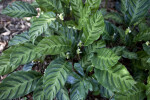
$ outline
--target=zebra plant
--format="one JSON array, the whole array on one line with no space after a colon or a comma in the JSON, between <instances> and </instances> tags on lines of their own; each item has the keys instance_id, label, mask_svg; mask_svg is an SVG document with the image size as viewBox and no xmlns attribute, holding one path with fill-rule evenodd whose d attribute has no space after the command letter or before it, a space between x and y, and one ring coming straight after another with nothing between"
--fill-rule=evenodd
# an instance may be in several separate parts
<instances>
[{"instance_id":1,"label":"zebra plant","mask_svg":"<svg viewBox=\"0 0 150 100\"><path fill-rule=\"evenodd\" d=\"M32 17L31 22L31 26L29 30L17 35L12 39L10 41L8 46L9 48L4 51L0 57L0 75L8 75L0 84L0 96L1 100L16 99L24 96L30 93L33 93L33 100L51 100L55 99L62 100L85 100L90 91L94 95L99 95L102 97L117 100L142 100L147 97L150 98L150 84L148 71L150 70L150 49L148 40L150 40L150 31L146 23L147 19L149 4L149 0L122 0L121 5L121 9L117 15L110 13L105 14L103 9L99 9L102 0L87 0L84 2L81 0L36 0L35 4L31 4L24 2L17 1L6 7L1 13L16 18ZM33 68L36 62L41 63L44 66L38 66L39 68L44 70L37 71ZM137 45L139 41L146 41L143 45L143 49L139 50ZM48 56L52 59L48 65L44 65L45 60ZM122 27L117 27L110 19L117 22ZM41 9L39 16L36 10L36 6ZM19 71L15 70L23 64L23 69ZM141 26L145 24L145 27ZM137 27L140 30L136 30ZM145 80L147 80L147 85L145 81ZM108 19L110 20L103 20Z\"/></svg>"}]
</instances>

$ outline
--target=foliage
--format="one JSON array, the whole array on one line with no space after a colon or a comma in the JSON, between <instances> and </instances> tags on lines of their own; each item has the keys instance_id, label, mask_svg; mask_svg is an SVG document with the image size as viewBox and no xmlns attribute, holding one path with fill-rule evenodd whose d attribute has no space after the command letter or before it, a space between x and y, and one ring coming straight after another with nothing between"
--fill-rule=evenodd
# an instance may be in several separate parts
<instances>
[{"instance_id":1,"label":"foliage","mask_svg":"<svg viewBox=\"0 0 150 100\"><path fill-rule=\"evenodd\" d=\"M107 12L100 8L101 0L78 0L37 0L32 5L25 2L18 1L14 2L3 10L2 13L12 17L22 18L25 17L32 17L31 24L29 31L24 32L14 37L9 43L9 48L3 52L0 58L0 75L8 75L0 84L0 98L5 100L8 99L14 99L22 97L30 93L33 93L33 100L51 100L55 99L62 100L85 100L89 94L96 97L100 96L112 100L144 100L145 98L150 99L150 42L149 44L150 37L150 33L148 12L150 1L148 0L121 0L119 3L119 9L111 12ZM39 63L44 66L38 66L41 72L33 71L35 63ZM22 71L15 71L20 65L24 65ZM36 7L40 7L41 9L39 17L37 14ZM50 62L45 59L50 56Z\"/></svg>"}]
</instances>

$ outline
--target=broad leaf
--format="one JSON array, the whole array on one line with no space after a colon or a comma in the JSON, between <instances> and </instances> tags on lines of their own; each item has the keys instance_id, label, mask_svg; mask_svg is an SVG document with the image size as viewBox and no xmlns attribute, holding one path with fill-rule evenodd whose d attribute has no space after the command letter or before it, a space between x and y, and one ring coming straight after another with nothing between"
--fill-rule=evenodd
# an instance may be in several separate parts
<instances>
[{"instance_id":1,"label":"broad leaf","mask_svg":"<svg viewBox=\"0 0 150 100\"><path fill-rule=\"evenodd\" d=\"M112 99L110 98L114 96L114 93L110 90L106 89L105 87L101 86L100 88L100 92L101 96L107 98Z\"/></svg>"},{"instance_id":2,"label":"broad leaf","mask_svg":"<svg viewBox=\"0 0 150 100\"><path fill-rule=\"evenodd\" d=\"M11 65L13 65L17 66L25 64L30 62L35 59L39 58L40 54L35 52L35 48L36 46L30 43L27 43L23 44L18 46L17 45L15 49L11 54L10 59Z\"/></svg>"},{"instance_id":3,"label":"broad leaf","mask_svg":"<svg viewBox=\"0 0 150 100\"><path fill-rule=\"evenodd\" d=\"M24 32L22 33L18 35L17 35L9 41L9 46L15 45L22 44L29 41L30 39L28 32Z\"/></svg>"},{"instance_id":4,"label":"broad leaf","mask_svg":"<svg viewBox=\"0 0 150 100\"><path fill-rule=\"evenodd\" d=\"M82 0L70 0L72 11L74 15L76 20L78 20L80 18L82 9L83 9L83 4Z\"/></svg>"},{"instance_id":5,"label":"broad leaf","mask_svg":"<svg viewBox=\"0 0 150 100\"><path fill-rule=\"evenodd\" d=\"M148 84L146 86L146 91L147 99L150 99L150 76L148 76L147 82Z\"/></svg>"},{"instance_id":6,"label":"broad leaf","mask_svg":"<svg viewBox=\"0 0 150 100\"><path fill-rule=\"evenodd\" d=\"M34 7L33 7L28 3L19 1L15 1L17 2L14 2L10 5L5 8L2 12L2 14L9 15L7 16L20 18L26 17L30 17L38 15L37 14L37 12Z\"/></svg>"},{"instance_id":7,"label":"broad leaf","mask_svg":"<svg viewBox=\"0 0 150 100\"><path fill-rule=\"evenodd\" d=\"M90 17L86 25L83 29L83 33L82 40L85 46L87 46L91 44L100 37L100 36L103 32L105 27L104 22L103 16L102 15L100 11L97 11L95 14Z\"/></svg>"},{"instance_id":8,"label":"broad leaf","mask_svg":"<svg viewBox=\"0 0 150 100\"><path fill-rule=\"evenodd\" d=\"M57 13L62 13L63 11L63 7L61 1L62 0L36 0L40 7L40 8L46 12L51 11L53 11Z\"/></svg>"},{"instance_id":9,"label":"broad leaf","mask_svg":"<svg viewBox=\"0 0 150 100\"><path fill-rule=\"evenodd\" d=\"M132 87L136 82L134 81L132 77L128 71L125 67L126 66L124 66L120 64L117 65L107 70L103 70L95 69L95 74L96 78L101 85L107 89L112 91L121 92L126 91Z\"/></svg>"},{"instance_id":10,"label":"broad leaf","mask_svg":"<svg viewBox=\"0 0 150 100\"><path fill-rule=\"evenodd\" d=\"M73 65L71 65L67 62L60 58L58 59L57 59L51 62L50 64L45 71L44 78L44 82L43 80L44 86L44 90L45 94L48 98L49 100L53 100L53 97L54 99L56 95L63 86L64 86L67 79L69 70L68 69L68 68Z\"/></svg>"},{"instance_id":11,"label":"broad leaf","mask_svg":"<svg viewBox=\"0 0 150 100\"><path fill-rule=\"evenodd\" d=\"M3 99L13 99L24 96L25 95L35 90L37 82L40 79L41 75L41 74L37 72L33 71L26 72L22 71L19 71L15 72L11 74L6 78L4 79L0 85L0 98Z\"/></svg>"},{"instance_id":12,"label":"broad leaf","mask_svg":"<svg viewBox=\"0 0 150 100\"><path fill-rule=\"evenodd\" d=\"M149 55L150 55L150 46L149 46L145 44L143 44L143 48L145 52Z\"/></svg>"},{"instance_id":13,"label":"broad leaf","mask_svg":"<svg viewBox=\"0 0 150 100\"><path fill-rule=\"evenodd\" d=\"M150 28L148 28L148 29L137 34L134 38L134 40L135 42L140 41L146 41L150 40Z\"/></svg>"},{"instance_id":14,"label":"broad leaf","mask_svg":"<svg viewBox=\"0 0 150 100\"><path fill-rule=\"evenodd\" d=\"M72 100L82 100L86 99L86 97L88 93L88 91L92 89L92 85L89 81L85 80L81 80L83 81L80 81L74 84L71 89L70 98Z\"/></svg>"},{"instance_id":15,"label":"broad leaf","mask_svg":"<svg viewBox=\"0 0 150 100\"><path fill-rule=\"evenodd\" d=\"M109 13L104 16L104 19L110 19L120 24L124 23L123 22L123 18L120 14L119 16L119 13L111 12L113 13Z\"/></svg>"},{"instance_id":16,"label":"broad leaf","mask_svg":"<svg viewBox=\"0 0 150 100\"><path fill-rule=\"evenodd\" d=\"M127 91L125 92L116 93L114 97L115 99L116 100L144 100L145 96L145 85L141 84L137 83L139 84L137 84Z\"/></svg>"},{"instance_id":17,"label":"broad leaf","mask_svg":"<svg viewBox=\"0 0 150 100\"><path fill-rule=\"evenodd\" d=\"M87 53L92 53L99 49L106 47L106 43L104 41L100 40L96 42L95 42L92 44L86 47L85 48L86 53L89 54Z\"/></svg>"},{"instance_id":18,"label":"broad leaf","mask_svg":"<svg viewBox=\"0 0 150 100\"><path fill-rule=\"evenodd\" d=\"M65 52L70 50L71 46L71 45L70 41L63 37L59 36L50 36L52 37L47 37L42 40L41 41L37 46L36 49L36 51L42 54L47 55L49 54L52 55L60 54L61 52Z\"/></svg>"},{"instance_id":19,"label":"broad leaf","mask_svg":"<svg viewBox=\"0 0 150 100\"><path fill-rule=\"evenodd\" d=\"M85 6L89 6L91 10L95 11L98 10L99 6L100 7L101 0L86 0L85 5Z\"/></svg>"},{"instance_id":20,"label":"broad leaf","mask_svg":"<svg viewBox=\"0 0 150 100\"><path fill-rule=\"evenodd\" d=\"M44 89L43 82L43 76L37 83L36 89L34 90L33 95L33 100L45 100L46 98L44 91L43 87Z\"/></svg>"},{"instance_id":21,"label":"broad leaf","mask_svg":"<svg viewBox=\"0 0 150 100\"><path fill-rule=\"evenodd\" d=\"M57 93L56 98L59 100L71 100L69 99L68 90L64 88L61 88L63 89L59 89L61 90Z\"/></svg>"},{"instance_id":22,"label":"broad leaf","mask_svg":"<svg viewBox=\"0 0 150 100\"><path fill-rule=\"evenodd\" d=\"M46 31L49 27L49 26L53 25L55 20L56 20L56 16L55 13L51 12L47 12L49 13L45 13L40 16L40 17L33 20L30 30L29 29L30 40L34 42L37 37Z\"/></svg>"},{"instance_id":23,"label":"broad leaf","mask_svg":"<svg viewBox=\"0 0 150 100\"><path fill-rule=\"evenodd\" d=\"M1 56L0 57L0 75L4 75L9 73L15 70L18 66L11 66L10 63L10 56L13 51L15 47L11 47L9 48L3 52Z\"/></svg>"},{"instance_id":24,"label":"broad leaf","mask_svg":"<svg viewBox=\"0 0 150 100\"><path fill-rule=\"evenodd\" d=\"M131 52L127 50L125 50L124 49L122 57L123 56L124 58L133 59L137 59L138 58L136 53L135 52Z\"/></svg>"},{"instance_id":25,"label":"broad leaf","mask_svg":"<svg viewBox=\"0 0 150 100\"><path fill-rule=\"evenodd\" d=\"M145 14L147 14L150 1L148 0L128 0L127 4L128 6L128 11L126 16L126 20L129 25L131 25L135 23L137 21L141 19L147 15Z\"/></svg>"},{"instance_id":26,"label":"broad leaf","mask_svg":"<svg viewBox=\"0 0 150 100\"><path fill-rule=\"evenodd\" d=\"M118 63L118 60L121 58L118 56L113 52L109 49L105 48L102 48L96 51L98 53L93 56L91 62L92 60L92 64L96 67L95 68L103 70L106 70Z\"/></svg>"}]
</instances>

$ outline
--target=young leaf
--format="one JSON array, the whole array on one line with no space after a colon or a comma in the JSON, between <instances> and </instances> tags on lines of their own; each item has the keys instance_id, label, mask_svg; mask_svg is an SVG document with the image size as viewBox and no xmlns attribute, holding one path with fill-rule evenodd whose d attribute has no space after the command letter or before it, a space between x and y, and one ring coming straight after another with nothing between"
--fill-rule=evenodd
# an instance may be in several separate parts
<instances>
[{"instance_id":1,"label":"young leaf","mask_svg":"<svg viewBox=\"0 0 150 100\"><path fill-rule=\"evenodd\" d=\"M59 89L61 90L57 93L56 98L59 100L71 100L69 99L68 90L65 88L61 88L63 89Z\"/></svg>"},{"instance_id":2,"label":"young leaf","mask_svg":"<svg viewBox=\"0 0 150 100\"><path fill-rule=\"evenodd\" d=\"M46 12L51 11L53 11L57 13L62 13L63 11L63 7L61 1L62 0L36 0L40 7L40 8Z\"/></svg>"},{"instance_id":3,"label":"young leaf","mask_svg":"<svg viewBox=\"0 0 150 100\"><path fill-rule=\"evenodd\" d=\"M40 54L35 52L35 48L36 46L30 43L27 43L20 45L15 48L15 49L11 54L10 59L11 65L16 65L14 66L22 65L28 63L37 58L41 55Z\"/></svg>"},{"instance_id":4,"label":"young leaf","mask_svg":"<svg viewBox=\"0 0 150 100\"><path fill-rule=\"evenodd\" d=\"M38 15L37 14L37 12L34 7L33 7L28 3L26 2L16 1L14 2L10 5L5 8L2 12L2 14L9 15L7 16L20 18L26 17L30 17Z\"/></svg>"},{"instance_id":5,"label":"young leaf","mask_svg":"<svg viewBox=\"0 0 150 100\"><path fill-rule=\"evenodd\" d=\"M145 96L145 85L141 84L142 83L139 83L135 84L132 88L125 92L120 92L115 94L114 98L116 99L114 100L144 100Z\"/></svg>"},{"instance_id":6,"label":"young leaf","mask_svg":"<svg viewBox=\"0 0 150 100\"><path fill-rule=\"evenodd\" d=\"M70 0L72 11L74 15L76 20L78 20L80 18L82 9L83 9L83 4L82 0Z\"/></svg>"},{"instance_id":7,"label":"young leaf","mask_svg":"<svg viewBox=\"0 0 150 100\"><path fill-rule=\"evenodd\" d=\"M22 44L31 40L30 39L28 32L24 32L22 33L18 35L17 35L9 41L9 46L15 45Z\"/></svg>"},{"instance_id":8,"label":"young leaf","mask_svg":"<svg viewBox=\"0 0 150 100\"><path fill-rule=\"evenodd\" d=\"M49 54L52 55L60 54L61 52L65 52L70 50L71 46L71 45L70 41L63 37L59 36L50 36L52 37L47 37L42 40L41 41L37 46L36 49L36 51L42 54L47 55Z\"/></svg>"},{"instance_id":9,"label":"young leaf","mask_svg":"<svg viewBox=\"0 0 150 100\"><path fill-rule=\"evenodd\" d=\"M91 62L92 60L92 64L96 67L95 68L103 70L106 70L118 63L118 60L121 58L118 56L113 52L109 49L105 48L102 48L96 51L97 53L97 54L93 56Z\"/></svg>"},{"instance_id":10,"label":"young leaf","mask_svg":"<svg viewBox=\"0 0 150 100\"><path fill-rule=\"evenodd\" d=\"M124 66L120 64L117 65L107 70L103 70L95 69L95 76L99 83L104 87L109 90L119 92L127 91L129 89L136 83L133 79L129 72L128 71L125 67L126 66Z\"/></svg>"},{"instance_id":11,"label":"young leaf","mask_svg":"<svg viewBox=\"0 0 150 100\"><path fill-rule=\"evenodd\" d=\"M44 83L43 81L44 85L44 91L46 96L47 96L49 100L53 100L53 99L59 91L64 85L67 79L68 73L69 72L68 68L73 65L71 65L67 62L60 58L58 59L57 59L51 62L50 64L45 71L44 78Z\"/></svg>"},{"instance_id":12,"label":"young leaf","mask_svg":"<svg viewBox=\"0 0 150 100\"><path fill-rule=\"evenodd\" d=\"M15 72L11 74L3 80L1 84L0 85L0 98L3 99L13 99L24 96L25 95L33 91L34 91L34 90L36 87L37 81L41 78L41 74L37 72L33 71L23 72L25 71L19 71Z\"/></svg>"},{"instance_id":13,"label":"young leaf","mask_svg":"<svg viewBox=\"0 0 150 100\"><path fill-rule=\"evenodd\" d=\"M29 29L30 40L34 42L36 38L37 37L43 33L48 29L50 25L53 25L55 20L56 20L56 16L55 13L51 12L46 13L42 14L39 18L37 18L34 20L33 20L30 30Z\"/></svg>"},{"instance_id":14,"label":"young leaf","mask_svg":"<svg viewBox=\"0 0 150 100\"><path fill-rule=\"evenodd\" d=\"M100 36L103 32L105 28L104 21L103 17L100 11L97 11L95 14L90 17L86 25L83 29L83 33L82 40L83 41L85 46L87 46L91 44L100 37Z\"/></svg>"}]
</instances>

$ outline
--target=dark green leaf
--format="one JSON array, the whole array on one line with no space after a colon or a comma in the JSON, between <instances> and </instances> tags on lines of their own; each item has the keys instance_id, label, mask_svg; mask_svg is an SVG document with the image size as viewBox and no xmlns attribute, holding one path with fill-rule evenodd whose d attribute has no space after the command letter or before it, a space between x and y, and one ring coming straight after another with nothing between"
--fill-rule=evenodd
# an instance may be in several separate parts
<instances>
[{"instance_id":1,"label":"dark green leaf","mask_svg":"<svg viewBox=\"0 0 150 100\"><path fill-rule=\"evenodd\" d=\"M132 87L136 82L135 82L130 74L126 68L126 67L120 64L117 65L107 70L101 70L95 69L95 74L96 78L101 85L107 89L112 91L121 92L126 91Z\"/></svg>"},{"instance_id":2,"label":"dark green leaf","mask_svg":"<svg viewBox=\"0 0 150 100\"><path fill-rule=\"evenodd\" d=\"M4 79L0 85L0 98L3 99L12 99L16 98L21 97L35 90L37 82L40 79L41 75L41 74L37 72L33 71L23 72L25 71L19 71L15 72L11 74L6 78Z\"/></svg>"},{"instance_id":3,"label":"dark green leaf","mask_svg":"<svg viewBox=\"0 0 150 100\"><path fill-rule=\"evenodd\" d=\"M28 3L26 2L16 1L14 2L10 5L5 8L2 12L2 14L5 14L11 17L15 17L19 18L28 17L36 16L37 14L37 12L34 7L33 7Z\"/></svg>"},{"instance_id":4,"label":"dark green leaf","mask_svg":"<svg viewBox=\"0 0 150 100\"><path fill-rule=\"evenodd\" d=\"M44 78L44 83L43 81L44 85L44 90L45 94L49 100L53 100L54 99L56 95L63 86L64 86L67 79L68 73L69 72L68 67L73 66L71 65L67 62L60 58L61 59L57 59L53 61L52 61L45 71Z\"/></svg>"}]
</instances>

